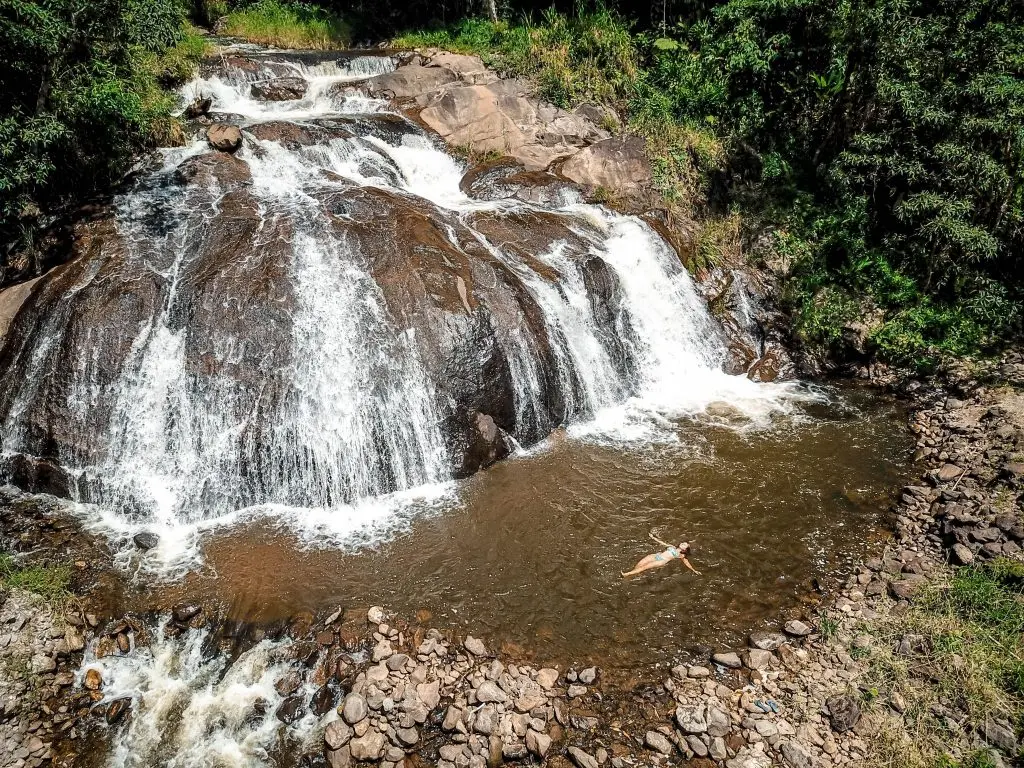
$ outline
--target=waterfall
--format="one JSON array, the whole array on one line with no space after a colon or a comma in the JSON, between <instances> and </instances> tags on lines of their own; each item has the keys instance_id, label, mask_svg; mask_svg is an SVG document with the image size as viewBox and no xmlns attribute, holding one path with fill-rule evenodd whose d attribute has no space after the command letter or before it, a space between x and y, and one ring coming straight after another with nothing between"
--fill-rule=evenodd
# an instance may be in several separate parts
<instances>
[{"instance_id":1,"label":"waterfall","mask_svg":"<svg viewBox=\"0 0 1024 768\"><path fill-rule=\"evenodd\" d=\"M161 531L160 555L173 560L199 529L258 513L335 540L368 535L437 496L451 493L470 413L488 412L515 443L535 443L560 424L582 439L625 440L673 439L671 419L698 413L720 399L756 418L785 408L792 389L723 374L724 338L674 251L644 222L568 196L557 206L470 198L459 188L465 165L413 124L339 85L396 67L390 56L362 56L341 61L271 62L254 72L227 62L183 89L184 98L210 93L215 113L230 113L246 130L245 145L234 158L211 151L200 137L184 148L164 152L164 164L118 198L110 242L100 255L83 255L39 291L39 307L61 311L10 336L0 404L3 455L45 455L51 450L74 477L77 500L122 538L143 526ZM249 93L253 81L286 75L307 80L306 94L292 101L262 102ZM77 319L84 307L110 323L96 329Z\"/></svg>"}]
</instances>

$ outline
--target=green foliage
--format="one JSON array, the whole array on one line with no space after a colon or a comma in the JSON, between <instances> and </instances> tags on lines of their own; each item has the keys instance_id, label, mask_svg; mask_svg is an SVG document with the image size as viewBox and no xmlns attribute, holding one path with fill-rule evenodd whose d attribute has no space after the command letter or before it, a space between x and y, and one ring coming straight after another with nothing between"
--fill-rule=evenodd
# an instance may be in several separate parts
<instances>
[{"instance_id":1,"label":"green foliage","mask_svg":"<svg viewBox=\"0 0 1024 768\"><path fill-rule=\"evenodd\" d=\"M18 566L13 557L5 554L0 554L0 588L20 589L34 593L53 603L62 603L70 598L71 569L66 566L53 566L33 565L22 567Z\"/></svg>"},{"instance_id":2,"label":"green foliage","mask_svg":"<svg viewBox=\"0 0 1024 768\"><path fill-rule=\"evenodd\" d=\"M0 96L0 227L0 238L10 243L26 235L39 211L51 211L108 187L126 171L134 154L144 147L174 138L178 130L170 114L175 101L162 87L189 77L206 44L185 22L185 8L176 0L9 0L0 6Z\"/></svg>"},{"instance_id":3,"label":"green foliage","mask_svg":"<svg viewBox=\"0 0 1024 768\"><path fill-rule=\"evenodd\" d=\"M224 20L223 29L225 34L244 38L249 41L282 48L297 49L326 49L347 47L351 41L351 30L341 17L319 6L296 0L260 0L228 13Z\"/></svg>"},{"instance_id":4,"label":"green foliage","mask_svg":"<svg viewBox=\"0 0 1024 768\"><path fill-rule=\"evenodd\" d=\"M744 168L738 195L747 212L776 222L789 238L803 241L792 294L801 332L813 343L829 346L840 337L832 323L846 320L850 297L868 298L885 311L885 326L875 335L878 351L889 361L924 369L943 355L977 353L1020 331L1024 271L1020 267L1024 227L1024 8L1011 0L840 0L727 0L701 19L677 28L677 46L655 45L650 85L661 91L676 120L714 127L730 145L734 158L757 157L760 169ZM820 289L832 289L823 301Z\"/></svg>"}]
</instances>

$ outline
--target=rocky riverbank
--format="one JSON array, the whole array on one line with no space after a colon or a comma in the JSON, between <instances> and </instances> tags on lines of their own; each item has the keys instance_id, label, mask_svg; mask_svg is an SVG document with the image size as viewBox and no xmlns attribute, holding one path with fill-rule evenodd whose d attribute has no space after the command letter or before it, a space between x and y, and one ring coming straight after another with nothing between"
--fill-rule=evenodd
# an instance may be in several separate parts
<instances>
[{"instance_id":1,"label":"rocky riverbank","mask_svg":"<svg viewBox=\"0 0 1024 768\"><path fill-rule=\"evenodd\" d=\"M110 659L149 659L156 644L182 643L201 632L204 646L235 664L263 642L273 643L274 690L254 699L246 717L282 733L268 752L282 765L345 765L376 762L385 768L433 764L446 768L536 762L585 768L675 764L753 768L783 763L798 768L880 763L888 753L921 749L921 717L935 722L928 732L955 761L989 748L991 763L1014 759L1018 745L1012 701L987 711L984 720L956 708L956 696L939 689L928 644L906 628L919 595L946 585L956 567L996 558L1019 559L1024 532L1019 503L1024 416L1024 358L1017 354L982 372L953 372L942 387L912 382L904 388L916 404L911 421L925 469L919 483L906 487L894 512L894 539L851 574L843 590L817 610L780 620L779 632L753 632L745 649L720 649L706 657L672 658L629 679L591 667L538 666L520 652L490 648L485 640L448 632L374 608L299 615L285 626L253 627L222 620L214 607L182 605L163 618L102 620L73 610L65 620L44 603L18 591L7 595L0 618L6 660L26 673L4 677L3 738L17 765L47 765L57 753L71 766L76 751L105 748L145 713L146 694L133 698L110 688L104 671ZM910 661L903 685L886 687L879 676L878 661L894 657ZM73 674L86 642L86 665ZM930 702L924 711L913 702Z\"/></svg>"}]
</instances>

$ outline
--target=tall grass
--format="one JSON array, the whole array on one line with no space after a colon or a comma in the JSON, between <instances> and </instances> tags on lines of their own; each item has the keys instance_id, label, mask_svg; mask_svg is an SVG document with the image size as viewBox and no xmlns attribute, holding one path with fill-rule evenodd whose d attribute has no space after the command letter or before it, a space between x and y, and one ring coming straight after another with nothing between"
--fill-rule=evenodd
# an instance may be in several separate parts
<instances>
[{"instance_id":1,"label":"tall grass","mask_svg":"<svg viewBox=\"0 0 1024 768\"><path fill-rule=\"evenodd\" d=\"M351 44L351 32L349 26L342 18L322 8L304 2L284 2L280 0L261 0L256 3L233 11L224 18L222 30L227 35L241 37L251 42L287 49L321 49L344 48Z\"/></svg>"}]
</instances>

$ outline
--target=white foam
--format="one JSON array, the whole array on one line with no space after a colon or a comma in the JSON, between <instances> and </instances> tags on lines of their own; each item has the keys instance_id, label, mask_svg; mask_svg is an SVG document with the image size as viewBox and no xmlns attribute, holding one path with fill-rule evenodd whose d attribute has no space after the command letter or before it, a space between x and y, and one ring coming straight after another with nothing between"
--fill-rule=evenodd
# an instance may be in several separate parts
<instances>
[{"instance_id":1,"label":"white foam","mask_svg":"<svg viewBox=\"0 0 1024 768\"><path fill-rule=\"evenodd\" d=\"M121 725L106 764L110 768L147 768L158 765L168 768L260 768L271 765L270 753L283 726L273 713L283 700L273 684L291 668L276 644L265 640L228 663L225 654L208 655L202 647L209 639L207 631L188 631L178 638L166 637L160 627L148 646L137 647L128 655L113 654L97 659L95 641L88 649L78 676L80 684L88 670L97 669L103 676L105 702L127 697L132 700L132 717ZM301 740L318 724L315 716L307 715L287 728L294 739ZM256 707L261 701L262 715Z\"/></svg>"}]
</instances>

